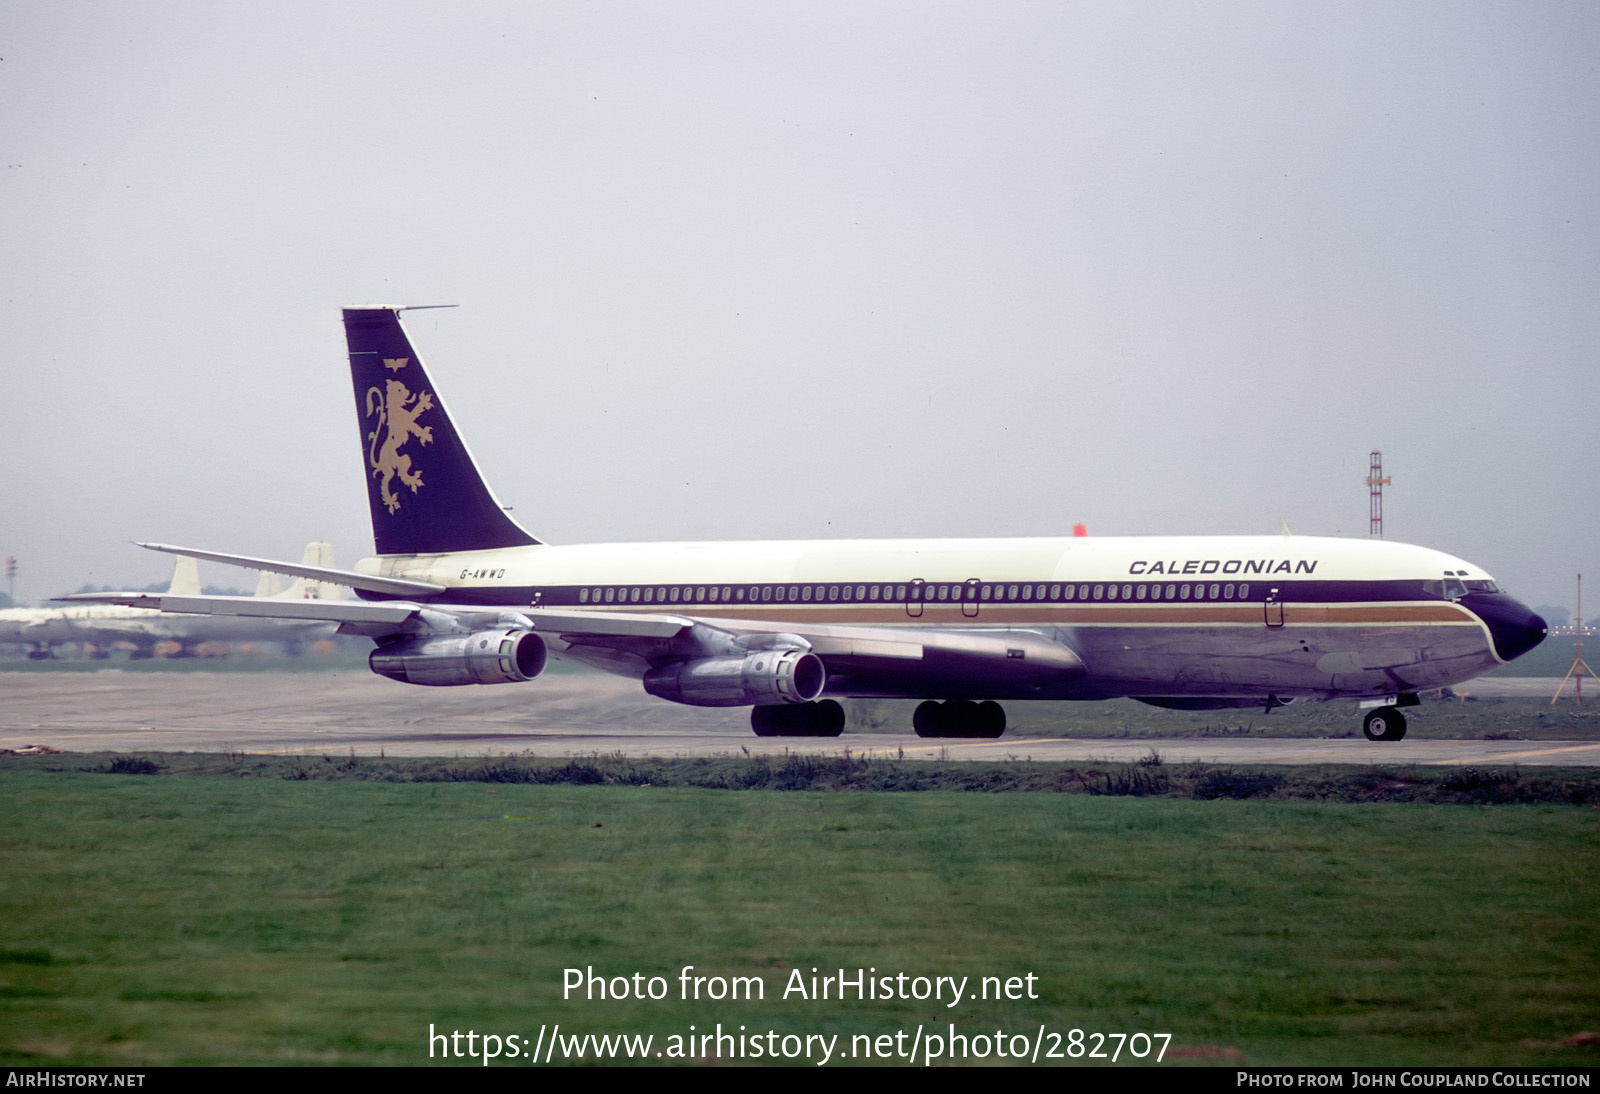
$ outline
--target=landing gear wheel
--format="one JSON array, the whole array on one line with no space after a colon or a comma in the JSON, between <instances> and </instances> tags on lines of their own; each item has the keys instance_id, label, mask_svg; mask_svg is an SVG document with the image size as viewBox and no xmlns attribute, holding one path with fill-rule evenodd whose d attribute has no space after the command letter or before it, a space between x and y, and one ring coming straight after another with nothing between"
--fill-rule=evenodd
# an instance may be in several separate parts
<instances>
[{"instance_id":1,"label":"landing gear wheel","mask_svg":"<svg viewBox=\"0 0 1600 1094\"><path fill-rule=\"evenodd\" d=\"M782 729L782 716L786 709L778 706L754 706L751 712L751 724L755 735L759 737L768 737L784 735Z\"/></svg>"},{"instance_id":2,"label":"landing gear wheel","mask_svg":"<svg viewBox=\"0 0 1600 1094\"><path fill-rule=\"evenodd\" d=\"M842 706L837 700L827 699L807 704L809 718L814 731L806 735L821 737L837 737L841 735L846 722L846 716Z\"/></svg>"},{"instance_id":3,"label":"landing gear wheel","mask_svg":"<svg viewBox=\"0 0 1600 1094\"><path fill-rule=\"evenodd\" d=\"M978 705L971 700L948 700L942 705L943 737L969 737L974 735L972 731L977 718Z\"/></svg>"},{"instance_id":4,"label":"landing gear wheel","mask_svg":"<svg viewBox=\"0 0 1600 1094\"><path fill-rule=\"evenodd\" d=\"M1006 728L1006 718L1004 710L999 703L992 701L985 701L977 705L976 718L973 735L982 738L994 739L1002 736Z\"/></svg>"},{"instance_id":5,"label":"landing gear wheel","mask_svg":"<svg viewBox=\"0 0 1600 1094\"><path fill-rule=\"evenodd\" d=\"M838 737L842 732L846 719L842 704L830 699L802 704L757 706L752 708L751 721L753 731L757 737Z\"/></svg>"},{"instance_id":6,"label":"landing gear wheel","mask_svg":"<svg viewBox=\"0 0 1600 1094\"><path fill-rule=\"evenodd\" d=\"M1391 707L1382 707L1369 712L1363 720L1363 732L1369 741L1400 741L1406 734L1406 720L1399 711Z\"/></svg>"},{"instance_id":7,"label":"landing gear wheel","mask_svg":"<svg viewBox=\"0 0 1600 1094\"><path fill-rule=\"evenodd\" d=\"M975 702L968 700L952 700L942 703L929 700L922 703L916 708L913 719L913 727L917 735L924 738L998 738L1005 732L1006 720L1003 708L994 701Z\"/></svg>"}]
</instances>

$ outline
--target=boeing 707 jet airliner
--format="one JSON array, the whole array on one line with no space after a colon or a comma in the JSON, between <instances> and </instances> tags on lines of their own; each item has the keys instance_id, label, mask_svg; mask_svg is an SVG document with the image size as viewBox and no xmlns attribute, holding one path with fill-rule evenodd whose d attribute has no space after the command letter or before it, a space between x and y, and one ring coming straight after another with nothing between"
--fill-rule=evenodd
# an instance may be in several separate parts
<instances>
[{"instance_id":1,"label":"boeing 707 jet airliner","mask_svg":"<svg viewBox=\"0 0 1600 1094\"><path fill-rule=\"evenodd\" d=\"M999 737L1006 725L1002 701L1131 698L1170 708L1274 707L1295 699L1355 699L1366 709L1363 730L1371 740L1400 740L1417 693L1469 680L1530 650L1544 638L1546 623L1472 563L1432 549L1381 541L1296 537L1055 538L659 543L557 546L541 542L512 519L490 491L400 321L402 307L353 307L343 311L376 554L347 571L157 544L153 549L350 586L361 600L263 602L250 598L95 593L78 597L177 612L327 620L374 640L372 671L411 684L447 686L531 681L551 655L637 678L651 695L695 706L749 706L758 736L835 736L846 723L840 697L921 698L912 725L923 737Z\"/></svg>"}]
</instances>

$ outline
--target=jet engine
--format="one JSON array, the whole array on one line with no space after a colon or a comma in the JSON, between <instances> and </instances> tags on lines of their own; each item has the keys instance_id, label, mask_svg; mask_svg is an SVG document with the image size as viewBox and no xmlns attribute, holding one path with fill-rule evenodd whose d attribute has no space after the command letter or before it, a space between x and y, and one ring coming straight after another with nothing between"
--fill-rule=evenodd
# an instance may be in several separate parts
<instances>
[{"instance_id":1,"label":"jet engine","mask_svg":"<svg viewBox=\"0 0 1600 1094\"><path fill-rule=\"evenodd\" d=\"M820 659L814 654L798 649L773 649L756 651L743 656L716 657L674 662L650 670L643 678L644 689L652 695L684 704L702 706L770 705L806 703L815 700L822 691L827 673Z\"/></svg>"},{"instance_id":2,"label":"jet engine","mask_svg":"<svg viewBox=\"0 0 1600 1094\"><path fill-rule=\"evenodd\" d=\"M375 673L400 681L419 685L444 686L525 682L538 676L545 666L547 658L546 644L540 636L528 630L511 628L464 634L430 635L404 638L381 645L370 654L369 665Z\"/></svg>"}]
</instances>

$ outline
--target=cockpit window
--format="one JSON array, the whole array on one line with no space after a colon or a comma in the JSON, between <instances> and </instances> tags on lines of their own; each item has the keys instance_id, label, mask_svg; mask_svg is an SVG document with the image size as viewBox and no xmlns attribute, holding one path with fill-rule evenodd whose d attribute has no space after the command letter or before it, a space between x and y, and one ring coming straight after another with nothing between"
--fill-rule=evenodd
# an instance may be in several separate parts
<instances>
[{"instance_id":1,"label":"cockpit window","mask_svg":"<svg viewBox=\"0 0 1600 1094\"><path fill-rule=\"evenodd\" d=\"M1495 593L1499 592L1497 585L1493 580L1479 579L1469 579L1464 583L1468 592L1483 593Z\"/></svg>"},{"instance_id":2,"label":"cockpit window","mask_svg":"<svg viewBox=\"0 0 1600 1094\"><path fill-rule=\"evenodd\" d=\"M1466 589L1460 579L1453 574L1447 572L1443 580L1443 594L1446 599L1454 599L1466 595Z\"/></svg>"}]
</instances>

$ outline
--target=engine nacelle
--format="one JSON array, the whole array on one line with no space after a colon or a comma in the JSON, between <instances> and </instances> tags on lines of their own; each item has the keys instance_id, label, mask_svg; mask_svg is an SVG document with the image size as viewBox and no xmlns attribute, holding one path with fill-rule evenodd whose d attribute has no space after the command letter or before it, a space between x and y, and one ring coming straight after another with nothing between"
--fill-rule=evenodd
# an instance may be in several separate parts
<instances>
[{"instance_id":1,"label":"engine nacelle","mask_svg":"<svg viewBox=\"0 0 1600 1094\"><path fill-rule=\"evenodd\" d=\"M545 667L547 656L546 644L540 636L528 630L511 628L460 635L453 634L410 637L388 643L374 650L369 657L369 665L375 673L407 683L432 686L448 686L524 682L535 678Z\"/></svg>"},{"instance_id":2,"label":"engine nacelle","mask_svg":"<svg viewBox=\"0 0 1600 1094\"><path fill-rule=\"evenodd\" d=\"M651 670L643 678L644 689L654 696L689 705L710 706L773 705L783 703L807 703L821 695L826 677L825 667L816 655L800 649L757 650L745 656L716 657L675 663Z\"/></svg>"}]
</instances>

